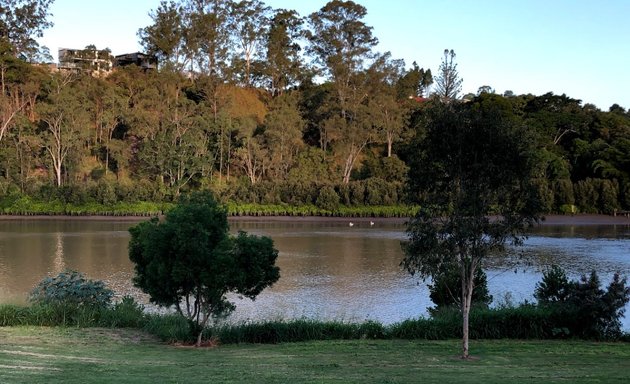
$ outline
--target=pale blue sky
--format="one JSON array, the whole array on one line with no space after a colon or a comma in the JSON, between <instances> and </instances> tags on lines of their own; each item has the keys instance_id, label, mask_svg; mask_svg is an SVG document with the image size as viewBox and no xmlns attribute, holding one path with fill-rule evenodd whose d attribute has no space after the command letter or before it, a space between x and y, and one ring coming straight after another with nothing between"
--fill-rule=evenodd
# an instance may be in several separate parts
<instances>
[{"instance_id":1,"label":"pale blue sky","mask_svg":"<svg viewBox=\"0 0 630 384\"><path fill-rule=\"evenodd\" d=\"M421 67L430 68L436 74L444 48L455 50L464 92L475 92L481 85L490 85L499 93L510 90L517 94L528 93L539 95L551 91L592 103L605 110L615 102L629 109L630 65L630 0L369 0L354 0L366 7L368 12L365 22L374 28L373 33L380 41L377 51L391 51L394 58L403 58L409 67L415 59ZM54 27L46 31L40 43L49 47L55 58L59 47L81 48L91 43L101 48L109 47L115 55L140 50L136 32L151 22L148 13L159 5L159 0L56 0L52 8ZM274 8L294 9L304 16L321 8L327 0L265 0L266 4Z\"/></svg>"}]
</instances>

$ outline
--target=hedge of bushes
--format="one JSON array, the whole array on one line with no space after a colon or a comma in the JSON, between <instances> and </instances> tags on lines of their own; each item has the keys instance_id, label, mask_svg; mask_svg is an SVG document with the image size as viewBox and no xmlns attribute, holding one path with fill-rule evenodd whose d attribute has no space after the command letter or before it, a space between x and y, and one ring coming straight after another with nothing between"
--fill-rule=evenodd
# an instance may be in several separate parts
<instances>
[{"instance_id":1,"label":"hedge of bushes","mask_svg":"<svg viewBox=\"0 0 630 384\"><path fill-rule=\"evenodd\" d=\"M399 181L387 181L375 176L345 184L282 181L276 182L265 181L252 185L246 180L234 180L228 184L214 184L209 186L221 202L230 204L232 214L240 215L351 216L377 216L390 217L409 216L409 200L405 193L405 184ZM151 215L165 212L177 199L175 192L163 185L142 180L132 183L102 180L101 181L57 187L46 184L30 186L24 192L13 188L0 188L0 214L29 215ZM620 183L616 180L587 178L576 182L566 179L550 181L543 179L533 180L544 203L545 213L598 213L611 214L618 210L630 209L630 183Z\"/></svg>"},{"instance_id":2,"label":"hedge of bushes","mask_svg":"<svg viewBox=\"0 0 630 384\"><path fill-rule=\"evenodd\" d=\"M205 337L223 344L244 343L276 343L321 340L370 339L411 339L440 340L458 338L462 336L461 315L456 311L450 311L431 318L410 319L396 324L386 325L372 321L353 323L304 319L221 325L207 329ZM116 328L129 327L142 329L166 342L192 343L196 338L188 321L181 316L175 315L146 314L138 304L127 300L106 309L84 308L56 305L36 305L28 306L0 305L0 326L48 326L105 327ZM573 314L564 310L530 305L523 305L515 308L478 309L471 312L470 325L470 339L559 339L576 338L600 340L617 340L630 341L630 335L622 332L615 337L585 337L583 323L578 322Z\"/></svg>"}]
</instances>

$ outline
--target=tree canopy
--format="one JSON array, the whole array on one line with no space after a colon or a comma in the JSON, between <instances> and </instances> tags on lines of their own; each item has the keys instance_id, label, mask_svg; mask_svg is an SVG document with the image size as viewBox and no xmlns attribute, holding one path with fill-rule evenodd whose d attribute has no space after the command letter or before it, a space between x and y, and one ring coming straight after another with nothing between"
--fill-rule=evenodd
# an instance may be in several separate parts
<instances>
[{"instance_id":1,"label":"tree canopy","mask_svg":"<svg viewBox=\"0 0 630 384\"><path fill-rule=\"evenodd\" d=\"M11 47L13 54L17 57L21 57L30 62L35 61L34 59L39 53L39 45L36 40L36 38L42 37L44 30L52 26L52 22L47 19L50 16L49 9L54 0L0 0L0 44L4 43L8 43Z\"/></svg>"},{"instance_id":2,"label":"tree canopy","mask_svg":"<svg viewBox=\"0 0 630 384\"><path fill-rule=\"evenodd\" d=\"M403 205L413 203L421 189L405 185L418 181L405 173L418 158L409 143L421 143L440 99L458 103L461 84L453 51L446 50L440 69L424 68L416 62L409 66L389 53L376 51L378 38L368 22L369 9L352 1L331 1L309 16L290 10L269 9L263 2L220 0L162 1L151 13L151 22L139 30L139 39L148 54L158 55L159 69L145 71L134 66L118 67L97 77L79 70L50 72L48 68L28 64L29 58L16 53L16 38L0 41L0 202L5 207L22 198L74 204L108 204L145 201L174 203L180 194L210 188L222 202L315 205L322 190L341 205L354 206L381 204ZM533 137L537 168L531 179L543 199L545 212L572 213L612 213L630 208L630 113L618 104L604 112L564 94L516 95L510 91L500 96L488 85L482 85L477 95L467 95L466 101L481 108L492 103ZM50 1L17 1L3 2L1 27L7 36L18 15L33 14L30 39L48 27Z\"/></svg>"}]
</instances>

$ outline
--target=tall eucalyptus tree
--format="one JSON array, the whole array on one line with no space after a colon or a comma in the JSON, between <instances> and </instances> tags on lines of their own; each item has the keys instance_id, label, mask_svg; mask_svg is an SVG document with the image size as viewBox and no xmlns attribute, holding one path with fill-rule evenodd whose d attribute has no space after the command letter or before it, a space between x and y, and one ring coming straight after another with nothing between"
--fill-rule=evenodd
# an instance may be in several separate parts
<instances>
[{"instance_id":1,"label":"tall eucalyptus tree","mask_svg":"<svg viewBox=\"0 0 630 384\"><path fill-rule=\"evenodd\" d=\"M303 61L301 55L302 49L298 41L304 36L303 25L304 21L295 11L281 9L275 11L271 18L266 40L266 52L265 65L263 71L271 94L275 96L282 95L286 89L295 84L302 75L304 68Z\"/></svg>"},{"instance_id":2,"label":"tall eucalyptus tree","mask_svg":"<svg viewBox=\"0 0 630 384\"><path fill-rule=\"evenodd\" d=\"M43 31L53 25L49 18L50 14L49 9L54 0L0 0L0 43L7 43L11 45L13 55L30 61L37 55L41 48L35 39L43 36Z\"/></svg>"},{"instance_id":3,"label":"tall eucalyptus tree","mask_svg":"<svg viewBox=\"0 0 630 384\"><path fill-rule=\"evenodd\" d=\"M372 28L366 25L362 20L367 14L366 8L352 1L332 0L318 11L309 16L310 30L307 34L310 44L308 51L314 58L322 74L331 82L336 100L334 104L328 106L337 112L327 119L320 123L322 134L329 137L331 142L335 137L342 170L342 181L347 184L359 154L371 139L366 102L369 95L365 83L367 78L365 73L366 61L374 56L372 50L378 41L372 34Z\"/></svg>"},{"instance_id":4,"label":"tall eucalyptus tree","mask_svg":"<svg viewBox=\"0 0 630 384\"><path fill-rule=\"evenodd\" d=\"M232 66L237 68L237 74L239 82L246 87L250 87L252 84L251 74L253 61L261 57L264 45L265 37L268 33L270 20L269 19L270 8L264 5L263 1L255 0L242 0L232 4L229 15L229 23L231 27L234 41L236 49L232 61Z\"/></svg>"},{"instance_id":5,"label":"tall eucalyptus tree","mask_svg":"<svg viewBox=\"0 0 630 384\"><path fill-rule=\"evenodd\" d=\"M340 107L340 115L344 118L348 117L348 104L355 89L355 75L364 69L364 64L366 60L372 57L372 49L379 42L372 34L372 27L367 26L362 20L367 14L366 8L352 1L332 0L319 10L309 16L309 24L311 29L307 34L310 44L308 51L313 57L321 72L334 85Z\"/></svg>"}]
</instances>

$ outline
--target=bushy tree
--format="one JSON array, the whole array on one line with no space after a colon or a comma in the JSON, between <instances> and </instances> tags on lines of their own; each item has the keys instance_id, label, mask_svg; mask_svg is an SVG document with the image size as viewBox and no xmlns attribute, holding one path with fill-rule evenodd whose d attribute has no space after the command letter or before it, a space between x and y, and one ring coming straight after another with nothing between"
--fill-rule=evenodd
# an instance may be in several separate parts
<instances>
[{"instance_id":1,"label":"bushy tree","mask_svg":"<svg viewBox=\"0 0 630 384\"><path fill-rule=\"evenodd\" d=\"M621 326L620 319L624 314L624 308L630 299L630 289L627 285L626 278L621 278L620 273L615 273L611 282L606 290L602 289L599 277L594 270L590 275L582 275L579 280L569 280L564 270L557 266L553 266L548 270L544 272L542 280L536 285L535 296L538 301L539 305L550 307L563 313L563 317L571 320L572 327L571 331L582 337L602 339L618 337L621 333Z\"/></svg>"},{"instance_id":2,"label":"bushy tree","mask_svg":"<svg viewBox=\"0 0 630 384\"><path fill-rule=\"evenodd\" d=\"M201 343L202 332L211 318L227 314L235 308L225 296L231 292L253 299L265 288L277 281L279 277L279 268L274 265L278 254L270 238L253 236L242 232L235 237L229 236L226 209L217 203L211 193L201 192L182 197L178 205L166 214L162 221L156 218L130 228L131 238L129 246L129 256L135 267L134 284L150 295L150 300L158 305L168 307L175 306L178 313L188 318L192 327L197 333L197 346Z\"/></svg>"},{"instance_id":3,"label":"bushy tree","mask_svg":"<svg viewBox=\"0 0 630 384\"><path fill-rule=\"evenodd\" d=\"M539 303L546 304L558 303L565 302L571 289L568 278L565 271L557 265L555 265L543 273L543 277L541 281L536 284L535 297Z\"/></svg>"}]
</instances>

